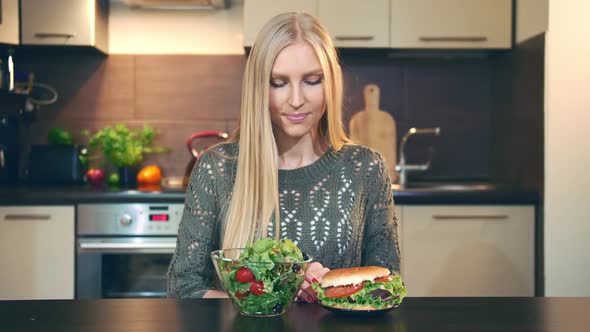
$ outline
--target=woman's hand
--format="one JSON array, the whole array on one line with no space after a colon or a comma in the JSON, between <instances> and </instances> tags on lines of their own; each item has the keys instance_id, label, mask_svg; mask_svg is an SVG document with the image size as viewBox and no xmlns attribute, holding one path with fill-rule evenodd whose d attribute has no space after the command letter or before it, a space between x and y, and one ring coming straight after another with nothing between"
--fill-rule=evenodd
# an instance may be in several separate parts
<instances>
[{"instance_id":1,"label":"woman's hand","mask_svg":"<svg viewBox=\"0 0 590 332\"><path fill-rule=\"evenodd\" d=\"M203 298L228 298L228 296L226 292L225 291L213 290L208 290L203 296Z\"/></svg>"},{"instance_id":2,"label":"woman's hand","mask_svg":"<svg viewBox=\"0 0 590 332\"><path fill-rule=\"evenodd\" d=\"M308 268L305 274L305 280L302 285L297 295L297 300L312 303L317 301L317 295L311 286L311 282L320 282L322 277L331 269L324 267L318 262L312 262Z\"/></svg>"}]
</instances>

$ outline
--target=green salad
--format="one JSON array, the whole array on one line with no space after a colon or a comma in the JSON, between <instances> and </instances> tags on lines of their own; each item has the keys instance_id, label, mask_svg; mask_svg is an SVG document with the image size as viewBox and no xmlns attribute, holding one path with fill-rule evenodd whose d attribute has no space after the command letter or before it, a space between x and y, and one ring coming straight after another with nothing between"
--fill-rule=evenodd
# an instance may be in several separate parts
<instances>
[{"instance_id":1,"label":"green salad","mask_svg":"<svg viewBox=\"0 0 590 332\"><path fill-rule=\"evenodd\" d=\"M265 238L248 244L241 252L237 260L222 259L218 261L219 265L219 274L227 292L242 313L250 315L274 315L283 313L295 296L304 279L304 273L310 260L290 239L276 240L269 238ZM220 256L224 257L222 252Z\"/></svg>"}]
</instances>

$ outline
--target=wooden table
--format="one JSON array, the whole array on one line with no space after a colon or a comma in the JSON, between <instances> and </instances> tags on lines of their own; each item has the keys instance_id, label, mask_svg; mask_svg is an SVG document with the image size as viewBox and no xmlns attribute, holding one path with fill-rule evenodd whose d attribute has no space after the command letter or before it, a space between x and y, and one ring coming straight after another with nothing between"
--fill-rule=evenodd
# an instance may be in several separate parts
<instances>
[{"instance_id":1,"label":"wooden table","mask_svg":"<svg viewBox=\"0 0 590 332\"><path fill-rule=\"evenodd\" d=\"M373 317L347 317L330 313L317 304L294 304L286 315L270 318L251 318L238 315L227 299L194 300L146 299L71 301L0 301L0 331L12 332L23 331L124 331L128 332L153 331L307 331L386 331L403 332L426 331L501 331L505 332L514 331L590 331L590 298L406 298L400 307L385 315Z\"/></svg>"}]
</instances>

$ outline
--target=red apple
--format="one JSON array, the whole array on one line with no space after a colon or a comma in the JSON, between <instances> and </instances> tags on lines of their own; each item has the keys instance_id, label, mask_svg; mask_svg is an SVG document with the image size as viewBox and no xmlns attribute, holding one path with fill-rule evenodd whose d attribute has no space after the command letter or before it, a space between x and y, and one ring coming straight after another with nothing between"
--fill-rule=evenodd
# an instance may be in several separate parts
<instances>
[{"instance_id":1,"label":"red apple","mask_svg":"<svg viewBox=\"0 0 590 332\"><path fill-rule=\"evenodd\" d=\"M105 174L103 170L101 169L95 168L91 168L86 172L86 176L87 178L89 183L96 186L102 184L105 178Z\"/></svg>"}]
</instances>

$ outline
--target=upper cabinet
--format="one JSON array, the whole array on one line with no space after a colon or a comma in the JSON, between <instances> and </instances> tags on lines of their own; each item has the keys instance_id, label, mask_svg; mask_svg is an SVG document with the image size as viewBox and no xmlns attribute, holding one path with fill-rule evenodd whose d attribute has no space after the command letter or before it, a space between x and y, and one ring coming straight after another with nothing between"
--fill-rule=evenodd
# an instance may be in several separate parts
<instances>
[{"instance_id":1,"label":"upper cabinet","mask_svg":"<svg viewBox=\"0 0 590 332\"><path fill-rule=\"evenodd\" d=\"M506 49L511 47L512 15L512 0L391 0L391 41L390 46L396 48L435 49Z\"/></svg>"},{"instance_id":2,"label":"upper cabinet","mask_svg":"<svg viewBox=\"0 0 590 332\"><path fill-rule=\"evenodd\" d=\"M291 11L303 11L317 16L317 8L318 0L299 0L295 1L291 0L275 0L271 1L265 0L246 0L244 3L244 15L243 19L244 29L244 46L252 46L257 34L266 22L273 17L281 13Z\"/></svg>"},{"instance_id":3,"label":"upper cabinet","mask_svg":"<svg viewBox=\"0 0 590 332\"><path fill-rule=\"evenodd\" d=\"M106 53L108 44L108 33L107 29L108 15L108 0L55 0L49 1L27 0L21 0L21 44L26 45L53 45L76 46L92 46Z\"/></svg>"},{"instance_id":4,"label":"upper cabinet","mask_svg":"<svg viewBox=\"0 0 590 332\"><path fill-rule=\"evenodd\" d=\"M369 1L351 0L319 0L318 7L318 16L320 20L325 26L334 41L335 46L340 47L377 47L384 48L389 47L389 13L390 0L373 0Z\"/></svg>"},{"instance_id":5,"label":"upper cabinet","mask_svg":"<svg viewBox=\"0 0 590 332\"><path fill-rule=\"evenodd\" d=\"M0 44L15 44L15 45L19 43L19 21L18 4L19 0L0 0Z\"/></svg>"},{"instance_id":6,"label":"upper cabinet","mask_svg":"<svg viewBox=\"0 0 590 332\"><path fill-rule=\"evenodd\" d=\"M325 26L332 37L336 47L416 49L510 49L512 44L512 0L373 0L369 1L351 0L277 0L273 1L261 0L245 0L244 5L244 46L251 46L258 32L267 21L276 14L288 11L305 11L318 17Z\"/></svg>"},{"instance_id":7,"label":"upper cabinet","mask_svg":"<svg viewBox=\"0 0 590 332\"><path fill-rule=\"evenodd\" d=\"M374 0L370 1L350 0L301 0L297 1L287 0L277 0L273 1L261 0L246 0L244 4L244 46L252 46L258 32L269 19L278 14L290 11L303 11L318 17L331 35L337 47L389 47L389 0Z\"/></svg>"}]
</instances>

